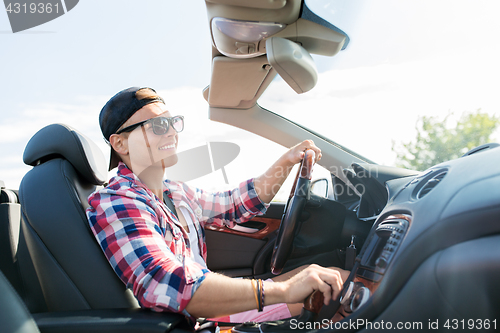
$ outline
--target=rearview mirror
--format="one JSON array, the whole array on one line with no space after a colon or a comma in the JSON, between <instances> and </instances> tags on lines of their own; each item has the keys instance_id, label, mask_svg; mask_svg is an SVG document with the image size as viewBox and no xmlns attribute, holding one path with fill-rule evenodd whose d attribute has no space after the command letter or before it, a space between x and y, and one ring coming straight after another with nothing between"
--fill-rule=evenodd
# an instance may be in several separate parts
<instances>
[{"instance_id":1,"label":"rearview mirror","mask_svg":"<svg viewBox=\"0 0 500 333\"><path fill-rule=\"evenodd\" d=\"M271 65L292 89L299 94L309 91L316 85L318 74L314 61L308 51L298 44L290 40L278 37L272 37L266 40L266 51L268 60Z\"/></svg>"}]
</instances>

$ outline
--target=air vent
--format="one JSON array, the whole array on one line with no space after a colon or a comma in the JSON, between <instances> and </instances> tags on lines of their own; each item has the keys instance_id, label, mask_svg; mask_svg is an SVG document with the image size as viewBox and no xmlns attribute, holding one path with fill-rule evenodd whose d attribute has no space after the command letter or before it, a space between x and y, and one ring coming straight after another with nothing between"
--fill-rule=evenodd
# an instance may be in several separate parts
<instances>
[{"instance_id":1,"label":"air vent","mask_svg":"<svg viewBox=\"0 0 500 333\"><path fill-rule=\"evenodd\" d=\"M442 180L446 175L448 171L442 171L426 181L417 194L417 198L420 199L426 195L436 187Z\"/></svg>"}]
</instances>

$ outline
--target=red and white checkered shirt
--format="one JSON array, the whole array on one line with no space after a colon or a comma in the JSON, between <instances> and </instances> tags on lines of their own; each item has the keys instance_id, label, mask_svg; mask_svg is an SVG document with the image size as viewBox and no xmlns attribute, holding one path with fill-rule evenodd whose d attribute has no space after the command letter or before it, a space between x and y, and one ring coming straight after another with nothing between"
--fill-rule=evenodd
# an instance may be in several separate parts
<instances>
[{"instance_id":1,"label":"red and white checkered shirt","mask_svg":"<svg viewBox=\"0 0 500 333\"><path fill-rule=\"evenodd\" d=\"M108 186L93 193L88 199L90 206L87 211L90 227L108 260L119 277L133 292L142 307L150 308L156 311L168 311L181 313L193 320L185 308L209 271L203 266L194 261L188 236L176 217L163 202L142 183L123 162L119 162L117 176L111 179ZM261 202L254 188L253 178L240 184L238 188L231 191L212 193L191 187L184 183L165 180L164 189L177 207L186 207L195 226L199 241L199 247L202 257L206 260L206 248L204 226L210 224L232 226L236 223L245 222L255 215L264 213L268 205Z\"/></svg>"}]
</instances>

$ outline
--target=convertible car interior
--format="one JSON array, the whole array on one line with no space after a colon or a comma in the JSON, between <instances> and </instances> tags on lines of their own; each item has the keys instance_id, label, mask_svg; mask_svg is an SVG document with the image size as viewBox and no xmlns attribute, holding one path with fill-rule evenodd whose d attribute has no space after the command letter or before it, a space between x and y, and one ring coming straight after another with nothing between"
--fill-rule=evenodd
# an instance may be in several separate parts
<instances>
[{"instance_id":1,"label":"convertible car interior","mask_svg":"<svg viewBox=\"0 0 500 333\"><path fill-rule=\"evenodd\" d=\"M322 295L314 293L304 301L304 310L299 317L267 323L221 323L203 322L199 331L224 329L240 332L318 331L368 332L389 329L416 331L447 328L468 329L471 320L481 319L481 328L472 323L475 330L496 331L500 314L500 222L500 150L497 144L488 144L472 150L460 158L436 165L422 172L378 165L321 135L260 106L257 101L277 74L298 94L314 89L317 79L317 71L311 54L334 56L351 42L348 34L312 12L303 0L205 0L212 41L212 77L203 95L208 104L209 119L246 130L288 148L305 139L313 139L324 155L318 163L332 172L329 181L334 190L326 191L321 182L313 181L313 157L308 151L299 169L288 202L272 203L266 213L234 228L209 226L205 229L208 249L207 265L212 270L232 277L265 278L310 263L344 268L351 271L339 298L322 307ZM194 331L182 314L159 313L140 308L136 299L115 274L90 231L85 213L88 195L108 181L107 162L101 149L83 133L66 124L50 124L34 134L24 150L23 161L32 168L24 177L18 190L7 189L1 181L0 222L0 332L190 332Z\"/></svg>"}]
</instances>

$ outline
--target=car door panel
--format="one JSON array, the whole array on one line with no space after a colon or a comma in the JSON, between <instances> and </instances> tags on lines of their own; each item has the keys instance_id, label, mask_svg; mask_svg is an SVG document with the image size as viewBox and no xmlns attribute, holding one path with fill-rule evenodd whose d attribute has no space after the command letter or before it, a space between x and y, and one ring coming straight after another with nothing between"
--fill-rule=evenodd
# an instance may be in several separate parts
<instances>
[{"instance_id":1,"label":"car door panel","mask_svg":"<svg viewBox=\"0 0 500 333\"><path fill-rule=\"evenodd\" d=\"M211 270L223 273L230 276L250 276L255 274L255 270L254 265L263 254L265 257L268 250L266 250L268 242L274 242L274 236L279 227L284 207L284 203L271 203L265 214L260 216L256 216L250 221L239 225L235 228L222 227L209 225L205 227L207 247L207 265Z\"/></svg>"},{"instance_id":2,"label":"car door panel","mask_svg":"<svg viewBox=\"0 0 500 333\"><path fill-rule=\"evenodd\" d=\"M224 227L209 226L205 227L208 254L207 265L211 270L222 272L230 276L242 276L265 275L269 273L270 261L276 236L285 206L285 203L272 203L264 215L255 217L250 221L242 225L257 231L248 233ZM339 246L346 213L345 207L335 201L314 197L314 200L310 200L306 206L302 215L302 220L298 228L294 243L294 247L290 257L295 266L314 262L314 258L321 253L334 251Z\"/></svg>"}]
</instances>

